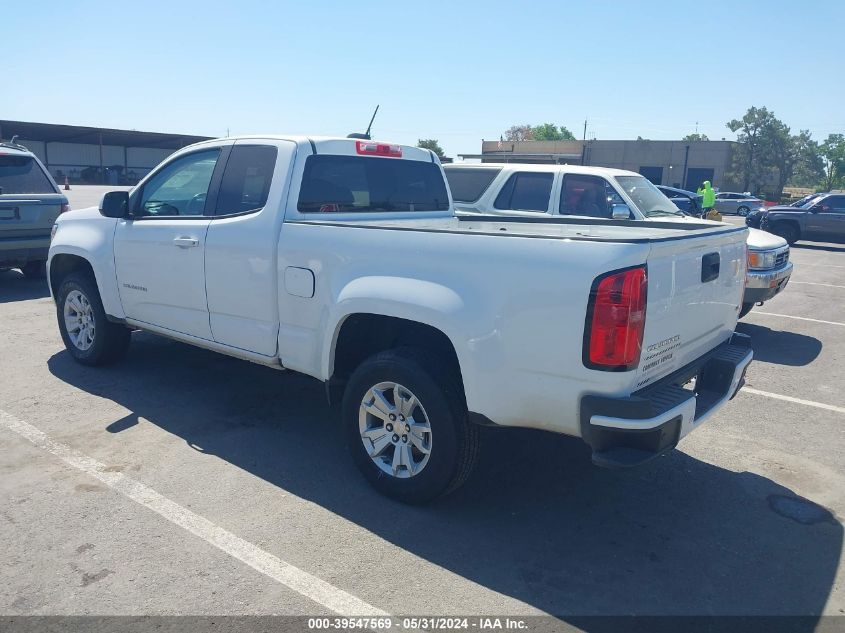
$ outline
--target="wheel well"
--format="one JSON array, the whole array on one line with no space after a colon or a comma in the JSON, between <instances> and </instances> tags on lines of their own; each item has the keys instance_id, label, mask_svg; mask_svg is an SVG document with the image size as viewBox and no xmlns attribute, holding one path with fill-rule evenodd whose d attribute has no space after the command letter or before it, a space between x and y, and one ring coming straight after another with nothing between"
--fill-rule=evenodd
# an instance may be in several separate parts
<instances>
[{"instance_id":1,"label":"wheel well","mask_svg":"<svg viewBox=\"0 0 845 633\"><path fill-rule=\"evenodd\" d=\"M423 349L438 356L454 374L455 378L462 384L460 367L454 347L446 334L434 327L417 322L399 318L372 314L356 314L348 316L342 325L335 346L333 374L328 384L330 401L334 402L339 400L340 390L354 370L365 360L376 353L400 347L410 347Z\"/></svg>"},{"instance_id":2,"label":"wheel well","mask_svg":"<svg viewBox=\"0 0 845 633\"><path fill-rule=\"evenodd\" d=\"M801 227L799 223L794 220L784 219L777 219L770 223L770 228L773 228L779 225L788 225L795 229L799 238L801 234Z\"/></svg>"},{"instance_id":3,"label":"wheel well","mask_svg":"<svg viewBox=\"0 0 845 633\"><path fill-rule=\"evenodd\" d=\"M57 254L50 261L50 285L54 294L58 291L58 286L65 277L74 272L81 271L91 275L92 280L95 280L94 272L90 263L82 257L68 254Z\"/></svg>"}]
</instances>

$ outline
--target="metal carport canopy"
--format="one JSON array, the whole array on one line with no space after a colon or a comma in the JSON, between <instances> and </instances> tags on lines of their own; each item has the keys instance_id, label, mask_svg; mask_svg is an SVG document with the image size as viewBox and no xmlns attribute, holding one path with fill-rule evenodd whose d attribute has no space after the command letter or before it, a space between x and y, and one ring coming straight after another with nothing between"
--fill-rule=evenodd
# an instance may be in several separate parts
<instances>
[{"instance_id":1,"label":"metal carport canopy","mask_svg":"<svg viewBox=\"0 0 845 633\"><path fill-rule=\"evenodd\" d=\"M40 141L48 143L61 142L99 145L98 144L128 147L142 147L174 150L201 141L208 140L212 137L127 130L56 124L0 120L0 139L10 139L16 135L21 140Z\"/></svg>"}]
</instances>

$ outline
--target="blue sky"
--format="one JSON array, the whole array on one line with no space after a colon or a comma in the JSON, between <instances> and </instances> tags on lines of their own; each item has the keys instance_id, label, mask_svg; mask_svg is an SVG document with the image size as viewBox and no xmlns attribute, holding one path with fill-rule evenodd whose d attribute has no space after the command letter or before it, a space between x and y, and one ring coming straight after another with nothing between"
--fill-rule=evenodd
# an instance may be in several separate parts
<instances>
[{"instance_id":1,"label":"blue sky","mask_svg":"<svg viewBox=\"0 0 845 633\"><path fill-rule=\"evenodd\" d=\"M845 129L845 77L843 48L845 3L839 1L767 2L548 2L542 1L428 2L376 1L320 2L182 1L5 2L2 13L4 50L0 64L0 118L218 136L266 132L341 135L364 128L376 103L382 106L374 126L374 137L406 143L437 137L449 155L479 152L481 138L495 139L512 124L551 122L566 125L580 138L586 116L589 137L672 139L698 129L714 139L734 137L723 125L753 105L768 107L795 130L809 128L817 139Z\"/></svg>"}]
</instances>

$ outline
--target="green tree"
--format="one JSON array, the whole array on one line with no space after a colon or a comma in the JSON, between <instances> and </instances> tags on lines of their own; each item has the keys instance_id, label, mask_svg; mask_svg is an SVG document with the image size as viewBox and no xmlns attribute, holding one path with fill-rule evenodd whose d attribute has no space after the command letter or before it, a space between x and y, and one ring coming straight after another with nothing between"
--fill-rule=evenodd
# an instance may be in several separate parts
<instances>
[{"instance_id":1,"label":"green tree","mask_svg":"<svg viewBox=\"0 0 845 633\"><path fill-rule=\"evenodd\" d=\"M559 127L551 123L546 123L531 127L532 136L534 140L557 141L561 141L576 140L571 131L564 126Z\"/></svg>"},{"instance_id":2,"label":"green tree","mask_svg":"<svg viewBox=\"0 0 845 633\"><path fill-rule=\"evenodd\" d=\"M824 165L819 144L811 138L811 134L807 130L803 130L794 138L796 143L797 158L792 175L788 180L788 184L803 187L816 187L822 179L824 172Z\"/></svg>"},{"instance_id":3,"label":"green tree","mask_svg":"<svg viewBox=\"0 0 845 633\"><path fill-rule=\"evenodd\" d=\"M443 149L439 144L438 140L434 139L419 139L418 142L417 147L430 150L436 154L440 158L444 157L445 154Z\"/></svg>"},{"instance_id":4,"label":"green tree","mask_svg":"<svg viewBox=\"0 0 845 633\"><path fill-rule=\"evenodd\" d=\"M686 142L705 141L709 141L708 136L702 133L696 133L692 133L688 134L681 139L682 141Z\"/></svg>"},{"instance_id":5,"label":"green tree","mask_svg":"<svg viewBox=\"0 0 845 633\"><path fill-rule=\"evenodd\" d=\"M777 119L766 107L751 107L742 118L729 121L726 125L733 132L737 133L738 147L734 154L733 173L743 184L743 190L747 191L758 192L762 184L767 180L771 170L771 166L766 155L766 150L770 143Z\"/></svg>"},{"instance_id":6,"label":"green tree","mask_svg":"<svg viewBox=\"0 0 845 633\"><path fill-rule=\"evenodd\" d=\"M829 191L841 183L845 174L845 136L842 134L830 134L827 138L820 146L820 151L823 163L823 183L825 191Z\"/></svg>"}]
</instances>

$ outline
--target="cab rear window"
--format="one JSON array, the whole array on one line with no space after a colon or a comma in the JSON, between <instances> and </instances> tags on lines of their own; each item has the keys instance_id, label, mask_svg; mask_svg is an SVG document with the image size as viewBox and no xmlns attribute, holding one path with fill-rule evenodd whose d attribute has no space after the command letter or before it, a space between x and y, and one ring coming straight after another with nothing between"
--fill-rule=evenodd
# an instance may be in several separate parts
<instances>
[{"instance_id":1,"label":"cab rear window","mask_svg":"<svg viewBox=\"0 0 845 633\"><path fill-rule=\"evenodd\" d=\"M19 155L0 155L0 194L24 194L57 193L51 181L38 164L31 156Z\"/></svg>"},{"instance_id":2,"label":"cab rear window","mask_svg":"<svg viewBox=\"0 0 845 633\"><path fill-rule=\"evenodd\" d=\"M312 155L307 158L297 208L302 213L387 212L441 211L449 209L449 201L446 186L439 166L430 162L384 158L329 155Z\"/></svg>"}]
</instances>

